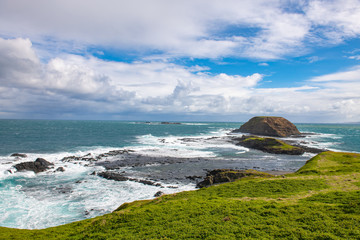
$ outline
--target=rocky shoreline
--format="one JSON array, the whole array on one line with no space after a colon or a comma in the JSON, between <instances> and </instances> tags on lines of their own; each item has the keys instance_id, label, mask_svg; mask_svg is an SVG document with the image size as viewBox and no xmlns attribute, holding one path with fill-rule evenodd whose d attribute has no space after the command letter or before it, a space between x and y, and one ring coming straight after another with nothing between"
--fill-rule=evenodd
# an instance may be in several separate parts
<instances>
[{"instance_id":1,"label":"rocky shoreline","mask_svg":"<svg viewBox=\"0 0 360 240\"><path fill-rule=\"evenodd\" d=\"M245 170L251 169L281 174L284 172L280 169L273 169L269 170L264 167L257 166L253 163L243 166L239 169L236 160L227 159L226 157L220 158L189 157L151 156L141 154L131 149L121 149L110 151L96 155L90 153L82 156L68 156L61 159L64 164L69 163L80 164L86 167L103 167L104 170L91 173L108 180L123 181L132 181L148 185L163 187L163 183L196 184L200 187L208 185L211 181L209 179L211 175L214 180L213 183L219 183L220 179L227 181L233 181L236 175L242 176ZM226 137L198 138L178 138L185 144L190 144L200 141L222 141L252 149L258 150L272 154L301 155L306 152L311 153L319 153L327 150L319 149L304 145L305 141L286 140L270 137L265 137L245 134L240 137L236 134L238 130L230 132ZM259 129L264 129L264 135L274 132L276 136L285 134L296 133L296 137L305 137L307 134L302 134L296 129L285 119L275 117L260 117L249 120L256 123L247 124L256 128L255 132L259 132ZM53 164L43 159L38 159L33 162L23 162L12 166L18 171L32 171L36 173L53 170L54 168ZM229 176L221 177L214 175L212 171L219 171L219 169L227 169L227 172L232 171ZM19 153L15 153L11 156L19 159L23 159L27 158L26 154ZM63 167L58 167L55 171L63 172L67 170ZM248 126L245 132L253 132ZM280 128L280 133L276 129L268 130L275 127ZM165 140L159 138L159 141L165 143ZM223 170L218 173L224 175ZM204 181L210 182L205 185ZM281 126L282 122L286 126ZM177 187L171 185L167 187Z\"/></svg>"},{"instance_id":2,"label":"rocky shoreline","mask_svg":"<svg viewBox=\"0 0 360 240\"><path fill-rule=\"evenodd\" d=\"M132 181L152 186L176 188L176 183L181 184L197 184L206 178L210 171L218 169L231 169L235 171L243 171L247 169L253 169L278 175L289 173L289 171L283 171L280 169L268 169L252 164L239 169L236 161L231 160L208 158L186 158L159 156L150 156L139 154L135 150L127 149L120 149L107 152L96 155L87 154L82 156L67 156L60 160L65 164L70 163L81 164L85 166L100 166L105 169L91 174L110 180L121 181ZM62 167L55 170L51 164L46 164L46 167L39 170L36 166L35 162L28 162L20 163L13 166L19 171L33 171L37 173L45 171L67 171ZM226 141L233 144L238 144L238 137L233 135L229 135L225 137L217 140ZM183 141L190 143L196 140L184 138ZM162 183L175 183L167 186ZM314 149L317 151L324 151L320 149ZM27 168L21 168L21 166L27 166ZM152 171L146 171L151 167ZM298 145L304 148L306 146ZM312 148L310 152L314 152Z\"/></svg>"}]
</instances>

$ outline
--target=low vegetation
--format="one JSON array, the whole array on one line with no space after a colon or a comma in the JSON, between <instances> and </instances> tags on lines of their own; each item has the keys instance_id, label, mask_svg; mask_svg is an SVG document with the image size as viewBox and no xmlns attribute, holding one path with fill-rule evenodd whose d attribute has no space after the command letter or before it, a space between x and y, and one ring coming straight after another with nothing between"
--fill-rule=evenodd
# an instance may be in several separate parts
<instances>
[{"instance_id":1,"label":"low vegetation","mask_svg":"<svg viewBox=\"0 0 360 240\"><path fill-rule=\"evenodd\" d=\"M239 145L246 147L260 150L265 152L277 154L302 155L305 151L305 150L299 147L293 146L286 143L285 142L275 138L265 137L261 137L253 135L249 136L245 135L240 138L234 138L234 139L237 143Z\"/></svg>"},{"instance_id":2,"label":"low vegetation","mask_svg":"<svg viewBox=\"0 0 360 240\"><path fill-rule=\"evenodd\" d=\"M47 229L37 230L24 230L5 228L0 228L0 239L360 239L360 154L325 152L314 157L296 173L283 176L259 178L245 178L232 182L213 186L195 191L191 191L162 196L152 200L137 201L130 203L125 203L112 213L102 216Z\"/></svg>"}]
</instances>

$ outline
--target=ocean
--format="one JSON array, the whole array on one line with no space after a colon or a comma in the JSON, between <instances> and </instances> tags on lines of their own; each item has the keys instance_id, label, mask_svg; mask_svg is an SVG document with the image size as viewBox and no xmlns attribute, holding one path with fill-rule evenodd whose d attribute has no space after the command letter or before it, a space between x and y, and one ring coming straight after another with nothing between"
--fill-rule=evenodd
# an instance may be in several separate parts
<instances>
[{"instance_id":1,"label":"ocean","mask_svg":"<svg viewBox=\"0 0 360 240\"><path fill-rule=\"evenodd\" d=\"M294 172L315 154L306 153L300 156L274 155L238 146L229 140L231 130L239 128L242 123L183 122L179 124L163 124L159 122L86 121L34 120L0 120L0 226L29 229L39 229L68 223L109 213L125 202L154 198L154 194L160 191L166 194L195 189L196 184L205 175L207 170L218 168L247 169L251 168L263 171L277 171ZM300 132L310 133L303 138L287 138L309 146L337 151L360 152L360 124L296 124ZM18 172L13 166L21 162L34 161L38 158L43 158L54 164L52 169L36 174L30 171ZM97 172L114 171L135 180L121 181L108 180L99 176ZM25 153L27 158L10 157L14 153ZM144 179L155 184L144 184ZM55 171L61 167L65 171Z\"/></svg>"}]
</instances>

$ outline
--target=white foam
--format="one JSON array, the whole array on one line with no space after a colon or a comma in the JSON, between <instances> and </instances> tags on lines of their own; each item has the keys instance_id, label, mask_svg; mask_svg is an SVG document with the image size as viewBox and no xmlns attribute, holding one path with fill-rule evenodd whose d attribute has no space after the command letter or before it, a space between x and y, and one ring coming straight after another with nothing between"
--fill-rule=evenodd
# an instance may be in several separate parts
<instances>
[{"instance_id":1,"label":"white foam","mask_svg":"<svg viewBox=\"0 0 360 240\"><path fill-rule=\"evenodd\" d=\"M54 175L51 179L45 175L37 175L37 179L33 181L34 187L25 186L8 182L5 185L0 196L0 226L30 229L50 227L100 215L111 212L121 205L122 203L145 199L151 199L157 191L162 191L167 194L187 190L192 190L196 187L193 185L183 185L175 189L152 186L130 181L120 182L103 179L97 176L85 175L73 175L68 172L67 176L57 177ZM36 185L36 182L41 183Z\"/></svg>"},{"instance_id":2,"label":"white foam","mask_svg":"<svg viewBox=\"0 0 360 240\"><path fill-rule=\"evenodd\" d=\"M231 149L237 151L240 153L244 153L248 151L248 148L247 148L230 143L226 141L227 131L226 129L220 129L220 130L211 132L208 134L204 134L196 136L173 136L157 137L150 134L141 136L140 135L137 139L141 147L134 147L131 149L135 149L138 154L142 154L150 156L159 156L182 157L216 157L218 152L222 150Z\"/></svg>"}]
</instances>

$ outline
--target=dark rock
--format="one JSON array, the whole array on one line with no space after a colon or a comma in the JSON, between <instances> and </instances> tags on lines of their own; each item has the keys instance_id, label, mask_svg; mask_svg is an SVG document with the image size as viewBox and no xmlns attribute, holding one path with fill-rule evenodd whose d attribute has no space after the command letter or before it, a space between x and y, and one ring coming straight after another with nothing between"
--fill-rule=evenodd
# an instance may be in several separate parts
<instances>
[{"instance_id":1,"label":"dark rock","mask_svg":"<svg viewBox=\"0 0 360 240\"><path fill-rule=\"evenodd\" d=\"M61 159L62 162L79 161L81 158L81 157L72 156L68 156Z\"/></svg>"},{"instance_id":2,"label":"dark rock","mask_svg":"<svg viewBox=\"0 0 360 240\"><path fill-rule=\"evenodd\" d=\"M147 180L134 180L137 182L147 185L156 186L157 184L155 182Z\"/></svg>"},{"instance_id":3,"label":"dark rock","mask_svg":"<svg viewBox=\"0 0 360 240\"><path fill-rule=\"evenodd\" d=\"M124 176L121 174L115 172L111 172L107 171L105 172L101 172L97 174L99 176L109 180L121 181L125 181L129 180L129 178Z\"/></svg>"},{"instance_id":4,"label":"dark rock","mask_svg":"<svg viewBox=\"0 0 360 240\"><path fill-rule=\"evenodd\" d=\"M146 185L155 186L161 186L161 184L148 180L131 178L127 177L120 173L115 172L105 171L106 172L101 172L97 174L99 176L109 180L122 181L131 181L141 183Z\"/></svg>"},{"instance_id":5,"label":"dark rock","mask_svg":"<svg viewBox=\"0 0 360 240\"><path fill-rule=\"evenodd\" d=\"M35 162L25 162L14 165L14 168L18 170L16 171L32 171L36 173L42 172L50 168L51 164L52 166L53 164L49 162L42 158L37 158Z\"/></svg>"},{"instance_id":6,"label":"dark rock","mask_svg":"<svg viewBox=\"0 0 360 240\"><path fill-rule=\"evenodd\" d=\"M182 123L176 122L161 122L161 124L174 124L179 125Z\"/></svg>"},{"instance_id":7,"label":"dark rock","mask_svg":"<svg viewBox=\"0 0 360 240\"><path fill-rule=\"evenodd\" d=\"M11 157L16 157L25 158L28 156L26 154L18 153L15 153L11 154Z\"/></svg>"},{"instance_id":8,"label":"dark rock","mask_svg":"<svg viewBox=\"0 0 360 240\"><path fill-rule=\"evenodd\" d=\"M149 180L139 179L129 178L130 181L132 181L140 183L147 185L154 186L161 186L161 184L159 183L154 182Z\"/></svg>"},{"instance_id":9,"label":"dark rock","mask_svg":"<svg viewBox=\"0 0 360 240\"><path fill-rule=\"evenodd\" d=\"M197 179L202 178L202 176L186 176L186 179L189 179L195 181Z\"/></svg>"},{"instance_id":10,"label":"dark rock","mask_svg":"<svg viewBox=\"0 0 360 240\"><path fill-rule=\"evenodd\" d=\"M96 175L96 171L94 171L89 175Z\"/></svg>"},{"instance_id":11,"label":"dark rock","mask_svg":"<svg viewBox=\"0 0 360 240\"><path fill-rule=\"evenodd\" d=\"M264 138L256 136L251 135L249 136L243 136L240 138L236 138L233 140L237 141L237 145L240 145L249 148L251 148L259 150L270 153L277 154L299 155L303 154L305 151L303 148L295 146L290 145L278 139L272 138Z\"/></svg>"},{"instance_id":12,"label":"dark rock","mask_svg":"<svg viewBox=\"0 0 360 240\"><path fill-rule=\"evenodd\" d=\"M305 152L313 153L317 154L323 152L328 151L330 151L326 149L322 149L311 147L310 147L302 144L308 144L308 142L305 142L303 141L299 143L295 141L289 140L285 141L283 142L285 142L292 145L292 146L299 147L305 150Z\"/></svg>"},{"instance_id":13,"label":"dark rock","mask_svg":"<svg viewBox=\"0 0 360 240\"><path fill-rule=\"evenodd\" d=\"M59 167L54 171L59 172L64 172L65 171L64 167Z\"/></svg>"},{"instance_id":14,"label":"dark rock","mask_svg":"<svg viewBox=\"0 0 360 240\"><path fill-rule=\"evenodd\" d=\"M272 177L273 175L266 173L250 169L248 170L241 170L221 169L214 169L216 170L209 171L203 181L198 183L196 187L199 188L207 187L215 184L228 182L232 182L238 179L240 179L246 177Z\"/></svg>"},{"instance_id":15,"label":"dark rock","mask_svg":"<svg viewBox=\"0 0 360 240\"><path fill-rule=\"evenodd\" d=\"M155 193L154 197L159 197L165 194L163 193L165 192L159 191Z\"/></svg>"},{"instance_id":16,"label":"dark rock","mask_svg":"<svg viewBox=\"0 0 360 240\"><path fill-rule=\"evenodd\" d=\"M301 134L298 130L294 124L284 118L280 117L254 117L241 126L240 129L235 130L232 132L239 132L255 134L267 136L282 137L287 137L293 135L299 135Z\"/></svg>"},{"instance_id":17,"label":"dark rock","mask_svg":"<svg viewBox=\"0 0 360 240\"><path fill-rule=\"evenodd\" d=\"M294 145L292 146L301 147L303 149L304 149L305 152L314 153L316 154L328 151L330 151L326 149L322 149L310 147L302 145Z\"/></svg>"}]
</instances>

